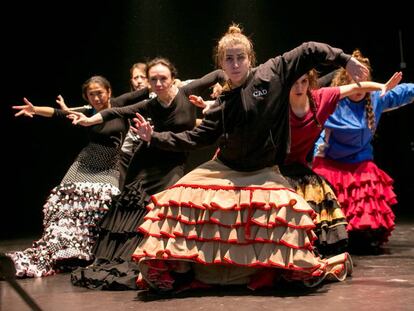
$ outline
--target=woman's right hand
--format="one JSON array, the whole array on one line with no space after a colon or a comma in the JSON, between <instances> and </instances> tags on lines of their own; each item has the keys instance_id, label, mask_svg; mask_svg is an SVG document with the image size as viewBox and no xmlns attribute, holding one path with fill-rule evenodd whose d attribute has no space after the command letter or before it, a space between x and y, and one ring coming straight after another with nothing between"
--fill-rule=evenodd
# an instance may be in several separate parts
<instances>
[{"instance_id":1,"label":"woman's right hand","mask_svg":"<svg viewBox=\"0 0 414 311\"><path fill-rule=\"evenodd\" d=\"M32 118L36 114L35 111L35 107L27 98L23 98L25 105L16 106L12 106L13 109L19 110L15 115L15 117L24 116L26 116Z\"/></svg>"}]
</instances>

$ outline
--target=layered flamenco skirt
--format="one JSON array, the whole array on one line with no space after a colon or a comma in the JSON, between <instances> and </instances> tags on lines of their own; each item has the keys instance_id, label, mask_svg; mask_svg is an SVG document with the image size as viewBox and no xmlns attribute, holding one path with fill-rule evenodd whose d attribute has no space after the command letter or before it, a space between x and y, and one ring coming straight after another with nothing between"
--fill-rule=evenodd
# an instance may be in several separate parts
<instances>
[{"instance_id":1,"label":"layered flamenco skirt","mask_svg":"<svg viewBox=\"0 0 414 311\"><path fill-rule=\"evenodd\" d=\"M15 263L17 277L40 277L50 275L60 270L88 262L93 259L92 249L99 232L99 224L111 205L112 196L119 193L117 185L119 174L116 169L117 153L116 149L95 144L90 144L82 150L76 161L72 165L60 184L52 190L43 208L44 217L43 222L44 230L41 238L33 243L32 247L25 250L8 253Z\"/></svg>"},{"instance_id":2,"label":"layered flamenco skirt","mask_svg":"<svg viewBox=\"0 0 414 311\"><path fill-rule=\"evenodd\" d=\"M284 176L295 191L312 207L316 214L314 221L316 225L314 231L318 238L314 244L319 254L324 257L330 256L342 253L347 249L348 241L348 234L346 228L347 224L344 213L342 211L332 188L328 182L322 177L318 175L309 168L301 164L298 163L280 166L280 173Z\"/></svg>"},{"instance_id":3,"label":"layered flamenco skirt","mask_svg":"<svg viewBox=\"0 0 414 311\"><path fill-rule=\"evenodd\" d=\"M325 177L333 186L342 209L348 222L347 228L350 238L350 244L363 244L374 247L379 246L388 241L388 239L395 226L394 220L395 216L390 206L397 203L396 196L393 190L393 180L383 171L376 166L374 162L370 161L365 161L358 163L343 163L320 157L315 157L313 167L315 172Z\"/></svg>"},{"instance_id":4,"label":"layered flamenco skirt","mask_svg":"<svg viewBox=\"0 0 414 311\"><path fill-rule=\"evenodd\" d=\"M155 189L162 190L175 183L183 176L183 166L169 164L164 166L148 167L140 170L133 181L127 183L119 196L114 197L112 206L110 210L105 216L102 222L100 235L93 249L95 260L92 264L86 267L80 267L71 273L71 281L73 285L85 287L92 289L111 290L137 290L136 281L139 271L136 262L132 260L132 254L143 238L143 234L137 231L138 226L142 224L143 218L146 213L146 207L149 203L150 199L149 193L154 193Z\"/></svg>"},{"instance_id":5,"label":"layered flamenco skirt","mask_svg":"<svg viewBox=\"0 0 414 311\"><path fill-rule=\"evenodd\" d=\"M174 290L191 281L203 284L246 284L252 289L272 285L274 281L281 277L290 280L308 281L316 279L321 280L329 274L343 281L352 266L346 253L324 261L315 255L312 244L316 237L312 231L315 227L313 220L315 213L307 203L289 187L287 182L278 172L277 167L267 168L253 172L239 172L232 170L217 160L211 160L189 173L168 189L153 196L144 222L138 229L145 234L145 238L134 252L133 259L137 261L142 275L137 281L142 288L146 285L159 290Z\"/></svg>"},{"instance_id":6,"label":"layered flamenco skirt","mask_svg":"<svg viewBox=\"0 0 414 311\"><path fill-rule=\"evenodd\" d=\"M85 267L80 267L71 273L71 281L73 285L94 289L113 290L117 290L136 289L135 280L139 272L136 263L131 260L131 256L135 249L142 239L142 234L136 231L138 226L146 212L144 198L140 183L136 183L136 188L132 189L127 185L121 195L115 197L111 208L102 221L100 235L93 249L95 259L93 263Z\"/></svg>"}]
</instances>

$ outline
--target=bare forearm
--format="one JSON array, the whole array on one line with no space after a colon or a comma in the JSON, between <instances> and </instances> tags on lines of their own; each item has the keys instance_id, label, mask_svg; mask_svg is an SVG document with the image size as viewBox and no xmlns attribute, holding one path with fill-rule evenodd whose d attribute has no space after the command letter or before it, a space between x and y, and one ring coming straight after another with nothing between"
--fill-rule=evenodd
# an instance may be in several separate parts
<instances>
[{"instance_id":1,"label":"bare forearm","mask_svg":"<svg viewBox=\"0 0 414 311\"><path fill-rule=\"evenodd\" d=\"M382 90L382 89L384 86L384 84L371 81L364 81L359 83L361 86L359 87L360 91L365 92L369 92L378 90Z\"/></svg>"},{"instance_id":2,"label":"bare forearm","mask_svg":"<svg viewBox=\"0 0 414 311\"><path fill-rule=\"evenodd\" d=\"M84 126L92 126L94 125L103 123L103 119L101 113L97 113L92 116L84 119L85 120L80 120L79 123Z\"/></svg>"},{"instance_id":3,"label":"bare forearm","mask_svg":"<svg viewBox=\"0 0 414 311\"><path fill-rule=\"evenodd\" d=\"M347 85L340 86L340 97L341 99L345 97L350 96L357 93L362 93L374 91L381 90L384 88L384 84L379 83L370 81L362 81L364 82L360 82L360 86L359 87L356 83Z\"/></svg>"},{"instance_id":4,"label":"bare forearm","mask_svg":"<svg viewBox=\"0 0 414 311\"><path fill-rule=\"evenodd\" d=\"M54 113L54 108L45 106L33 106L33 110L35 115L43 116L44 117L52 117Z\"/></svg>"}]
</instances>

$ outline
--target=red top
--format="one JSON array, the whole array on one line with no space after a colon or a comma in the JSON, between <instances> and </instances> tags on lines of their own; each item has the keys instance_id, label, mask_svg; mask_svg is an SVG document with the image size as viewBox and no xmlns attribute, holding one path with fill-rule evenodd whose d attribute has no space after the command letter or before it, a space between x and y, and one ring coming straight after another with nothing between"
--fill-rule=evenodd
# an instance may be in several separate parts
<instances>
[{"instance_id":1,"label":"red top","mask_svg":"<svg viewBox=\"0 0 414 311\"><path fill-rule=\"evenodd\" d=\"M291 147L290 152L287 156L285 162L287 164L298 162L307 165L306 156L312 149L315 142L323 128L318 126L313 117L313 111L310 109L306 115L302 117L297 117L290 108L290 120L291 142ZM329 116L333 113L340 98L340 94L339 87L326 87L311 91L312 95L317 108L316 116L319 122L322 126Z\"/></svg>"}]
</instances>

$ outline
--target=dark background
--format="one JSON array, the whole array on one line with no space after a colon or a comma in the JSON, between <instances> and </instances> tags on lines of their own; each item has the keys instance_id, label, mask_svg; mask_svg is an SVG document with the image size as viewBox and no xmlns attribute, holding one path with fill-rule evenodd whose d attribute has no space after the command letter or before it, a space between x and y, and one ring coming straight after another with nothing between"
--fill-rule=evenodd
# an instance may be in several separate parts
<instances>
[{"instance_id":1,"label":"dark background","mask_svg":"<svg viewBox=\"0 0 414 311\"><path fill-rule=\"evenodd\" d=\"M358 2L337 2L334 9L325 1L306 1L306 5L296 1L249 1L245 0L217 1L180 1L176 0L102 1L68 1L47 5L36 1L7 3L7 9L2 8L0 21L2 90L0 96L1 153L5 169L2 175L0 215L0 236L19 236L41 232L42 208L50 190L57 185L86 141L84 129L73 127L70 123L37 117L33 119L13 117L12 105L21 105L24 95L36 105L53 105L57 95L62 94L70 106L84 104L81 95L81 84L92 75L101 74L111 81L115 97L129 90L129 68L132 63L157 56L167 57L176 65L181 79L196 78L214 69L212 54L213 47L231 22L240 23L247 34L253 39L259 63L293 48L305 41L322 41L341 48L349 54L356 47L370 58L374 72L374 81L385 82L395 71L400 70L402 51L406 65L403 82L414 82L414 50L412 17L402 1L394 1L383 7L364 5ZM398 217L411 214L412 196L414 192L413 174L414 144L414 105L410 105L383 115L374 143L377 164L395 179L395 189L400 201L395 211ZM189 166L193 166L210 157L208 151L194 153ZM401 33L402 49L399 38Z\"/></svg>"}]
</instances>

